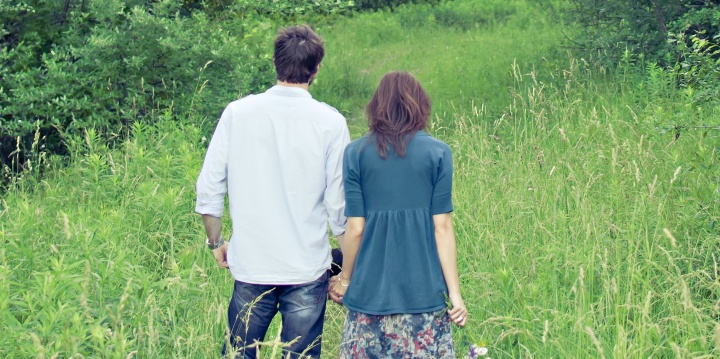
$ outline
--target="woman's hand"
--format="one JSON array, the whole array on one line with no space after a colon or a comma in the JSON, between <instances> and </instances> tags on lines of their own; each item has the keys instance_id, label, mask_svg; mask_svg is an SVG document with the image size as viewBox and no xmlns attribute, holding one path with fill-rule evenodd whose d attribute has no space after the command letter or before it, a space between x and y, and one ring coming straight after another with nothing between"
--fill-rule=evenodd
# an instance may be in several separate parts
<instances>
[{"instance_id":1,"label":"woman's hand","mask_svg":"<svg viewBox=\"0 0 720 359\"><path fill-rule=\"evenodd\" d=\"M343 304L342 301L348 286L342 284L350 285L345 279L341 279L342 272L340 275L332 277L329 284L329 296L331 300L338 304Z\"/></svg>"},{"instance_id":2,"label":"woman's hand","mask_svg":"<svg viewBox=\"0 0 720 359\"><path fill-rule=\"evenodd\" d=\"M467 320L468 312L466 308L462 298L459 293L457 294L450 294L449 297L452 308L448 312L452 321L457 325L463 327L465 326Z\"/></svg>"}]
</instances>

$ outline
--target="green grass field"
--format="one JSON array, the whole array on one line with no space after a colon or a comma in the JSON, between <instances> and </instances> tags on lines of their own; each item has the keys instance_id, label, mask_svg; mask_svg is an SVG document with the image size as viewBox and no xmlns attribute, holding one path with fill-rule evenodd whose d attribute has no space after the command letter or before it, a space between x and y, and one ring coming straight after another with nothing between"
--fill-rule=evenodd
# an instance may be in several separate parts
<instances>
[{"instance_id":1,"label":"green grass field","mask_svg":"<svg viewBox=\"0 0 720 359\"><path fill-rule=\"evenodd\" d=\"M384 71L407 70L415 73L433 97L432 133L453 147L455 168L454 217L463 294L471 316L465 331L456 331L458 357L468 355L465 340L487 346L491 358L711 358L720 356L720 268L720 131L709 129L684 130L678 137L657 127L658 119L683 105L681 96L637 93L645 78L599 71L574 54L560 52L560 25L540 9L519 0L504 2L458 1L435 12L426 7L402 8L392 13L362 14L317 28L327 41L327 56L312 92L316 98L334 105L347 116L354 139L366 130L362 109ZM180 121L161 116L156 126L135 125L123 145L111 149L90 129L84 138L67 139L72 155L68 165L44 156L0 198L0 358L219 358L232 279L229 273L216 267L204 244L205 237L200 218L194 212L194 186L208 140L204 125L192 119ZM322 357L336 358L345 309L329 303ZM271 328L262 358L278 358L277 326ZM461 17L450 27L453 5L475 18ZM720 123L720 112L704 111L710 122Z\"/></svg>"}]
</instances>

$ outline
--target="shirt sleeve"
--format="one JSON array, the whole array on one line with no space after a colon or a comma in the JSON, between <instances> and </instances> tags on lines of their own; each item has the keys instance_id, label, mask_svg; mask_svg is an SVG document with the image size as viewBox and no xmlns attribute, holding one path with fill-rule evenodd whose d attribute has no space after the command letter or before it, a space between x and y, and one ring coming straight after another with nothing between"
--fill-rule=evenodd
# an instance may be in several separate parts
<instances>
[{"instance_id":1,"label":"shirt sleeve","mask_svg":"<svg viewBox=\"0 0 720 359\"><path fill-rule=\"evenodd\" d=\"M448 146L443 152L443 154L437 166L437 176L434 184L432 201L431 206L431 215L453 212L452 195L452 181L453 173L452 152Z\"/></svg>"},{"instance_id":2,"label":"shirt sleeve","mask_svg":"<svg viewBox=\"0 0 720 359\"><path fill-rule=\"evenodd\" d=\"M334 235L344 234L347 220L344 214L345 204L342 174L343 166L343 153L350 140L349 132L346 124L343 120L331 143L327 153L326 164L326 187L323 200L328 216L328 221L330 228Z\"/></svg>"},{"instance_id":3,"label":"shirt sleeve","mask_svg":"<svg viewBox=\"0 0 720 359\"><path fill-rule=\"evenodd\" d=\"M365 217L363 193L362 192L358 153L355 147L349 146L345 151L343 165L343 179L345 190L345 198L346 202L345 213L346 217Z\"/></svg>"},{"instance_id":4,"label":"shirt sleeve","mask_svg":"<svg viewBox=\"0 0 720 359\"><path fill-rule=\"evenodd\" d=\"M197 213L210 215L214 217L222 217L224 212L224 200L227 193L227 185L229 142L230 131L229 124L230 111L226 108L221 117L210 142L201 171L196 184L196 203L195 210Z\"/></svg>"}]
</instances>

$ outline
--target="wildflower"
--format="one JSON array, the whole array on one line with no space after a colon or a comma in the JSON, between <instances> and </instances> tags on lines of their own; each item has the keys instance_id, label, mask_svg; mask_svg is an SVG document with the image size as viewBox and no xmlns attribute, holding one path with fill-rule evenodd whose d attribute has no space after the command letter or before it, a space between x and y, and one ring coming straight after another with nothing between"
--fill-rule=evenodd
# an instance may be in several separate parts
<instances>
[{"instance_id":1,"label":"wildflower","mask_svg":"<svg viewBox=\"0 0 720 359\"><path fill-rule=\"evenodd\" d=\"M469 353L466 359L476 359L479 357L483 357L487 355L489 351L484 342L480 342L480 344L474 344L468 333L466 333L466 327L460 327L460 338L461 338L460 342L462 346L468 345L469 349ZM489 358L482 358L485 359L491 359Z\"/></svg>"},{"instance_id":2,"label":"wildflower","mask_svg":"<svg viewBox=\"0 0 720 359\"><path fill-rule=\"evenodd\" d=\"M470 359L475 359L479 357L479 356L483 356L487 355L488 351L486 347L479 345L474 344L470 344L469 349L469 354L467 358Z\"/></svg>"}]
</instances>

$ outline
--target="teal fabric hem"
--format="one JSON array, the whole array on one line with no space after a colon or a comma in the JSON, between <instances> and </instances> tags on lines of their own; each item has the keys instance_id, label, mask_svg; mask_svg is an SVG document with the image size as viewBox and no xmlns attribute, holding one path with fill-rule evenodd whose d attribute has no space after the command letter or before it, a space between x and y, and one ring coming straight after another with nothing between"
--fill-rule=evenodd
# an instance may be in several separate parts
<instances>
[{"instance_id":1,"label":"teal fabric hem","mask_svg":"<svg viewBox=\"0 0 720 359\"><path fill-rule=\"evenodd\" d=\"M414 309L410 310L404 309L393 309L382 311L365 310L354 306L343 303L347 309L357 312L372 315L380 315L403 314L418 314L423 313L434 312L442 309L447 307L446 303L425 309Z\"/></svg>"}]
</instances>

